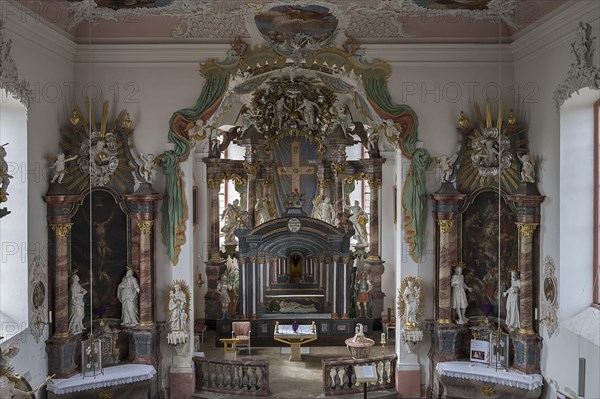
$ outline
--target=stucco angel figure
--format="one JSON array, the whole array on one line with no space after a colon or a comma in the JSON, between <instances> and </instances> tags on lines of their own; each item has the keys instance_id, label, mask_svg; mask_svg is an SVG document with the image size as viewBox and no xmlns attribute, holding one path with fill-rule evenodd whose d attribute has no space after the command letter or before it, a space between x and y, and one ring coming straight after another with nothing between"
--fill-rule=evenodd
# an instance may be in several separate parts
<instances>
[{"instance_id":1,"label":"stucco angel figure","mask_svg":"<svg viewBox=\"0 0 600 399\"><path fill-rule=\"evenodd\" d=\"M535 177L534 162L532 158L530 157L529 153L525 153L518 158L522 161L521 176L521 180L526 183L535 183Z\"/></svg>"},{"instance_id":2,"label":"stucco angel figure","mask_svg":"<svg viewBox=\"0 0 600 399\"><path fill-rule=\"evenodd\" d=\"M75 160L79 155L75 155L70 157L66 157L64 153L61 152L57 154L56 159L50 167L54 169L53 176L50 183L55 183L62 184L65 175L66 163L70 161Z\"/></svg>"},{"instance_id":3,"label":"stucco angel figure","mask_svg":"<svg viewBox=\"0 0 600 399\"><path fill-rule=\"evenodd\" d=\"M439 165L442 175L442 182L450 182L451 177L454 170L453 165L459 155L456 153L449 157L445 155L440 155L440 165Z\"/></svg>"},{"instance_id":4,"label":"stucco angel figure","mask_svg":"<svg viewBox=\"0 0 600 399\"><path fill-rule=\"evenodd\" d=\"M354 205L349 208L351 214L349 219L353 224L355 231L354 237L357 241L356 246L359 247L364 247L368 246L368 234L367 230L366 225L368 221L368 215L361 207L358 200L354 200Z\"/></svg>"},{"instance_id":5,"label":"stucco angel figure","mask_svg":"<svg viewBox=\"0 0 600 399\"><path fill-rule=\"evenodd\" d=\"M69 294L69 333L75 335L80 333L84 330L83 324L83 320L85 316L85 310L84 297L87 293L87 290L82 287L79 282L79 278L77 274L73 274L70 279Z\"/></svg>"},{"instance_id":6,"label":"stucco angel figure","mask_svg":"<svg viewBox=\"0 0 600 399\"><path fill-rule=\"evenodd\" d=\"M468 303L465 290L472 292L474 290L468 286L464 281L464 277L462 273L463 268L460 264L454 268L454 273L451 279L452 295L452 308L456 310L458 318L457 324L465 324L468 320L465 315L466 309L468 307Z\"/></svg>"},{"instance_id":7,"label":"stucco angel figure","mask_svg":"<svg viewBox=\"0 0 600 399\"><path fill-rule=\"evenodd\" d=\"M10 178L14 177L8 174L8 165L5 159L6 155L7 155L5 147L8 143L7 143L0 146L0 202L7 202L7 189L10 183Z\"/></svg>"},{"instance_id":8,"label":"stucco angel figure","mask_svg":"<svg viewBox=\"0 0 600 399\"><path fill-rule=\"evenodd\" d=\"M143 182L147 183L151 183L155 176L157 172L155 163L156 159L154 155L150 153L146 156L144 153L140 153L139 157L143 164L140 167L140 173L143 178Z\"/></svg>"},{"instance_id":9,"label":"stucco angel figure","mask_svg":"<svg viewBox=\"0 0 600 399\"><path fill-rule=\"evenodd\" d=\"M507 298L506 305L506 317L505 321L507 326L510 330L514 330L520 328L519 311L519 300L520 288L521 284L518 276L518 272L513 270L511 273L511 285L502 295Z\"/></svg>"},{"instance_id":10,"label":"stucco angel figure","mask_svg":"<svg viewBox=\"0 0 600 399\"><path fill-rule=\"evenodd\" d=\"M138 296L140 292L139 284L131 269L128 269L120 284L118 286L117 296L122 305L122 324L126 326L134 326L139 324L139 317Z\"/></svg>"}]
</instances>

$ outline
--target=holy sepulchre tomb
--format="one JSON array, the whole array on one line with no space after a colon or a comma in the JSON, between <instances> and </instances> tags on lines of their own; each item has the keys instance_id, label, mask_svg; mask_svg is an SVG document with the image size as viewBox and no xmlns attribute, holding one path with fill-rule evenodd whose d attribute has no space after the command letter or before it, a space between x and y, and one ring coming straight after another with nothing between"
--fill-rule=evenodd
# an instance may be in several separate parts
<instances>
[{"instance_id":1,"label":"holy sepulchre tomb","mask_svg":"<svg viewBox=\"0 0 600 399\"><path fill-rule=\"evenodd\" d=\"M62 0L0 0L0 399L301 397L456 398L600 398L599 172L600 2L588 0L370 0L366 1Z\"/></svg>"}]
</instances>

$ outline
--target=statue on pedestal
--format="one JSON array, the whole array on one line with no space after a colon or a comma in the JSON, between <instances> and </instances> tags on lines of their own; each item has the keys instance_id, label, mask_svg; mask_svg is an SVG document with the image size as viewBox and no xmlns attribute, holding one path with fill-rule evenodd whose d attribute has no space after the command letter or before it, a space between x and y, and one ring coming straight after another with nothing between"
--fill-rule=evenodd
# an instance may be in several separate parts
<instances>
[{"instance_id":1,"label":"statue on pedestal","mask_svg":"<svg viewBox=\"0 0 600 399\"><path fill-rule=\"evenodd\" d=\"M517 271L513 270L511 273L511 285L502 295L507 298L506 305L506 317L505 321L507 326L510 330L514 330L520 328L519 311L519 299L520 289L521 283Z\"/></svg>"},{"instance_id":2,"label":"statue on pedestal","mask_svg":"<svg viewBox=\"0 0 600 399\"><path fill-rule=\"evenodd\" d=\"M78 276L76 272L70 277L69 296L69 333L75 335L81 333L83 330L83 320L85 316L84 297L88 292L80 285Z\"/></svg>"},{"instance_id":3,"label":"statue on pedestal","mask_svg":"<svg viewBox=\"0 0 600 399\"><path fill-rule=\"evenodd\" d=\"M136 278L134 277L132 269L128 269L124 278L118 287L117 296L122 305L122 324L126 326L134 326L139 324L139 317L138 296L140 292L139 284Z\"/></svg>"},{"instance_id":4,"label":"statue on pedestal","mask_svg":"<svg viewBox=\"0 0 600 399\"><path fill-rule=\"evenodd\" d=\"M368 317L368 311L369 295L373 287L371 282L368 280L368 276L366 271L360 272L360 278L355 284L357 306L356 310L357 314L356 317Z\"/></svg>"},{"instance_id":5,"label":"statue on pedestal","mask_svg":"<svg viewBox=\"0 0 600 399\"><path fill-rule=\"evenodd\" d=\"M468 320L465 315L466 309L468 307L468 303L465 290L473 291L473 289L467 286L464 281L464 277L462 274L463 266L460 264L455 267L453 276L451 280L452 294L452 308L456 310L458 318L457 324L465 324Z\"/></svg>"},{"instance_id":6,"label":"statue on pedestal","mask_svg":"<svg viewBox=\"0 0 600 399\"><path fill-rule=\"evenodd\" d=\"M367 230L366 225L368 221L368 215L361 207L358 200L354 200L354 205L349 208L351 213L349 219L353 224L355 231L354 237L357 241L356 246L359 247L368 247L368 234Z\"/></svg>"},{"instance_id":7,"label":"statue on pedestal","mask_svg":"<svg viewBox=\"0 0 600 399\"><path fill-rule=\"evenodd\" d=\"M521 180L526 183L535 183L535 174L534 165L533 161L530 156L528 152L519 157L522 163L521 174Z\"/></svg>"},{"instance_id":8,"label":"statue on pedestal","mask_svg":"<svg viewBox=\"0 0 600 399\"><path fill-rule=\"evenodd\" d=\"M219 302L221 303L222 313L222 319L229 318L229 306L231 301L230 299L229 292L232 288L228 281L226 274L223 274L217 285L217 290L219 293Z\"/></svg>"},{"instance_id":9,"label":"statue on pedestal","mask_svg":"<svg viewBox=\"0 0 600 399\"><path fill-rule=\"evenodd\" d=\"M241 217L241 213L242 211L239 205L239 200L235 199L232 203L227 205L221 216L221 220L224 220L224 224L221 230L225 235L225 245L236 245L237 243L234 233L236 229L240 227Z\"/></svg>"}]
</instances>

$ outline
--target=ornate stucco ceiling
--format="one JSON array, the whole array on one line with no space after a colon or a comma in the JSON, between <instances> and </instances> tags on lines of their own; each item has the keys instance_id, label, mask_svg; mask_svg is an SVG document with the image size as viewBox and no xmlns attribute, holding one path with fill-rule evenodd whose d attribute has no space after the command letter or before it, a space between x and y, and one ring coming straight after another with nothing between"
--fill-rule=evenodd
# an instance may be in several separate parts
<instances>
[{"instance_id":1,"label":"ornate stucco ceiling","mask_svg":"<svg viewBox=\"0 0 600 399\"><path fill-rule=\"evenodd\" d=\"M62 11L61 18L57 18L55 9L52 22L79 38L120 38L127 37L196 39L229 40L238 36L255 43L260 42L265 33L258 24L268 25L275 31L286 26L303 24L313 26L318 25L335 24L334 34L342 43L346 37L356 38L362 41L384 41L428 38L459 39L466 40L503 37L508 39L522 28L540 19L550 11L567 2L567 0L375 0L353 1L331 0L305 1L274 1L257 0L252 2L228 0L221 1L211 0L58 0L44 1L20 0L21 4L47 18L45 10L51 4Z\"/></svg>"}]
</instances>

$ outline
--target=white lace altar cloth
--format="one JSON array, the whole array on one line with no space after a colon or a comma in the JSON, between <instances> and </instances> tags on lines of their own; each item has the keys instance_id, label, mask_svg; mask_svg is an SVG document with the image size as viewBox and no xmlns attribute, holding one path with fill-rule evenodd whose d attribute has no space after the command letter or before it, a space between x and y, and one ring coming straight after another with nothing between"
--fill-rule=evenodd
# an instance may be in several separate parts
<instances>
[{"instance_id":1,"label":"white lace altar cloth","mask_svg":"<svg viewBox=\"0 0 600 399\"><path fill-rule=\"evenodd\" d=\"M512 370L497 369L484 364L459 361L450 361L448 362L441 362L437 364L436 371L442 376L500 384L512 387L516 387L521 389L534 390L542 386L543 382L542 376L538 374L522 374Z\"/></svg>"},{"instance_id":2,"label":"white lace altar cloth","mask_svg":"<svg viewBox=\"0 0 600 399\"><path fill-rule=\"evenodd\" d=\"M62 395L77 392L79 392L125 384L129 384L152 379L156 375L156 371L154 367L150 365L132 364L128 364L104 368L104 374L97 375L95 377L87 377L83 378L81 374L77 374L67 379L55 379L47 385L47 390L57 395Z\"/></svg>"}]
</instances>

